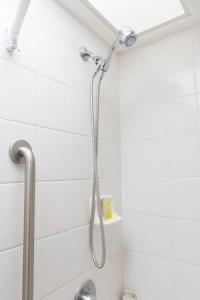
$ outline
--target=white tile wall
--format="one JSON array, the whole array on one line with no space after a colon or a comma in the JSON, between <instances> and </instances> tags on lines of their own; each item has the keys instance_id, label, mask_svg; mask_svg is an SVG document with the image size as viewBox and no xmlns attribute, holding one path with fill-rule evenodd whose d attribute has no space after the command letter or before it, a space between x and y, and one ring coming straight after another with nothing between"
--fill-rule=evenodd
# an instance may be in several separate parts
<instances>
[{"instance_id":1,"label":"white tile wall","mask_svg":"<svg viewBox=\"0 0 200 300\"><path fill-rule=\"evenodd\" d=\"M0 89L0 99L6 99L6 101L1 101L0 106L0 114L1 118L13 120L36 125L38 122L38 108L37 85L37 75L33 72L27 70L6 60L0 59L0 78L1 82ZM18 99L18 101L15 100Z\"/></svg>"},{"instance_id":2,"label":"white tile wall","mask_svg":"<svg viewBox=\"0 0 200 300\"><path fill-rule=\"evenodd\" d=\"M77 287L83 280L90 278L95 281L99 300L119 300L123 285L122 227L121 223L106 228L107 250L108 258L105 268L99 271L94 268L91 261L88 236L89 208L92 169L91 162L91 143L89 89L89 81L94 67L81 61L78 52L79 47L85 45L98 54L105 54L107 46L54 0L33 0L20 37L20 50L11 55L5 51L3 39L4 29L11 23L18 1L0 0L0 139L1 143L0 192L0 279L0 293L3 300L21 300L23 209L23 166L17 166L11 162L8 156L9 144L20 138L26 139L31 143L36 157L37 176L36 219L35 299L56 300L73 299ZM199 36L200 28L196 27L172 35L120 55L120 63L115 59L102 85L99 161L101 194L113 194L116 210L121 214L121 174L122 176L122 202L125 255L124 276L126 287L135 289L139 300L176 300L199 299L200 255L200 207L199 203L200 149L200 41ZM120 82L120 90L118 94L118 82ZM98 240L96 246L100 249Z\"/></svg>"},{"instance_id":3,"label":"white tile wall","mask_svg":"<svg viewBox=\"0 0 200 300\"><path fill-rule=\"evenodd\" d=\"M35 291L34 300L44 299L49 300L74 299L75 292L82 281L89 278L95 279L99 300L119 299L123 286L122 257L122 224L106 229L107 249L107 263L105 269L100 272L92 264L89 247L89 227L92 167L89 89L89 82L94 69L93 65L84 63L80 58L78 50L82 46L90 47L96 54L104 54L108 47L89 30L54 0L32 1L19 40L20 50L11 55L4 48L4 30L11 24L18 1L0 0L0 153L0 254L0 299L5 300L21 300L22 268L23 212L23 190L24 167L12 163L8 155L8 151L10 144L21 138L28 140L32 146L36 157L36 201L35 266ZM101 194L113 194L116 210L121 213L120 118L118 90L118 60L115 59L102 87L100 138L100 146Z\"/></svg>"},{"instance_id":4,"label":"white tile wall","mask_svg":"<svg viewBox=\"0 0 200 300\"><path fill-rule=\"evenodd\" d=\"M159 299L165 300L200 299L200 282L199 278L200 266L200 218L199 184L200 168L200 112L199 100L200 84L200 51L199 26L171 35L145 45L127 53L123 53L120 58L120 93L122 146L121 150L122 162L122 208L124 220L123 226L125 251L125 266L124 270L125 286L135 290L139 300Z\"/></svg>"},{"instance_id":5,"label":"white tile wall","mask_svg":"<svg viewBox=\"0 0 200 300\"><path fill-rule=\"evenodd\" d=\"M186 264L187 263L178 262L176 263L175 264L175 270L176 290L176 299L179 300L185 300L189 297L198 299L198 295L200 294L200 287L199 283L200 269L198 265Z\"/></svg>"}]
</instances>

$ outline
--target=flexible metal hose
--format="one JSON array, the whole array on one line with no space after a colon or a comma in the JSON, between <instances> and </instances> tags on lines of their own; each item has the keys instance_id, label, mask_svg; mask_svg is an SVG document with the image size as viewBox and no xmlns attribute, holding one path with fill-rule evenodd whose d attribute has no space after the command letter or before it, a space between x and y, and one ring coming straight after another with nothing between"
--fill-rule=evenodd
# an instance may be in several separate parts
<instances>
[{"instance_id":1,"label":"flexible metal hose","mask_svg":"<svg viewBox=\"0 0 200 300\"><path fill-rule=\"evenodd\" d=\"M104 227L103 220L100 197L99 181L98 170L98 151L99 129L99 120L100 98L100 93L101 83L103 76L103 71L97 70L94 74L91 81L91 93L90 98L91 116L92 138L93 162L93 178L92 199L91 206L90 229L90 245L91 255L94 263L97 268L101 269L105 265L106 257L106 247ZM99 218L102 246L101 261L99 262L96 256L94 248L94 221L95 217L96 205ZM94 89L94 83L96 77L100 72L100 75L98 79L96 103L95 104Z\"/></svg>"}]
</instances>

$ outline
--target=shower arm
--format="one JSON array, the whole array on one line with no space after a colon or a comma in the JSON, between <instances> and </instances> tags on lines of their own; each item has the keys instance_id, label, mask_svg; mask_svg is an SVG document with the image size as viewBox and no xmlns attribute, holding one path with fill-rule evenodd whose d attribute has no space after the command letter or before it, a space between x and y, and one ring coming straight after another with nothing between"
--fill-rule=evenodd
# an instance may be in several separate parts
<instances>
[{"instance_id":1,"label":"shower arm","mask_svg":"<svg viewBox=\"0 0 200 300\"><path fill-rule=\"evenodd\" d=\"M20 33L26 14L30 4L31 0L20 0L14 20L10 28L7 29L6 36L6 47L7 51L11 52L11 53L15 51L17 49L18 45L18 37Z\"/></svg>"}]
</instances>

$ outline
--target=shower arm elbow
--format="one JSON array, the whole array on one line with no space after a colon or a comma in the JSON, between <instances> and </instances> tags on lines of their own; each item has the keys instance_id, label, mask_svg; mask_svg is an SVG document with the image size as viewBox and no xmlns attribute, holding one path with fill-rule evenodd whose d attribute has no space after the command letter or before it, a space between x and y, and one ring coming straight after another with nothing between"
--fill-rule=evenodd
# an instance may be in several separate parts
<instances>
[{"instance_id":1,"label":"shower arm elbow","mask_svg":"<svg viewBox=\"0 0 200 300\"><path fill-rule=\"evenodd\" d=\"M20 0L19 6L18 6L17 10L13 23L10 28L7 29L6 36L6 47L7 51L12 52L13 52L17 49L18 45L18 37L20 33L24 20L26 16L27 11L31 2L31 0Z\"/></svg>"}]
</instances>

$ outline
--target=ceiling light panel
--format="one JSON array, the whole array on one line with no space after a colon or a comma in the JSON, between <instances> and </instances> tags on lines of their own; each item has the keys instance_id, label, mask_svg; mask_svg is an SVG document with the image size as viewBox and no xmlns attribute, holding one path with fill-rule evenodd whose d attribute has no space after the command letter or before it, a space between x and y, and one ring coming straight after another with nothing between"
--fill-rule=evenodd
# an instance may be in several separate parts
<instances>
[{"instance_id":1,"label":"ceiling light panel","mask_svg":"<svg viewBox=\"0 0 200 300\"><path fill-rule=\"evenodd\" d=\"M137 33L140 33L167 22L181 16L185 14L185 11L180 1L181 0L88 0L89 4L90 4L114 27L118 30L124 25L128 25L132 27Z\"/></svg>"}]
</instances>

